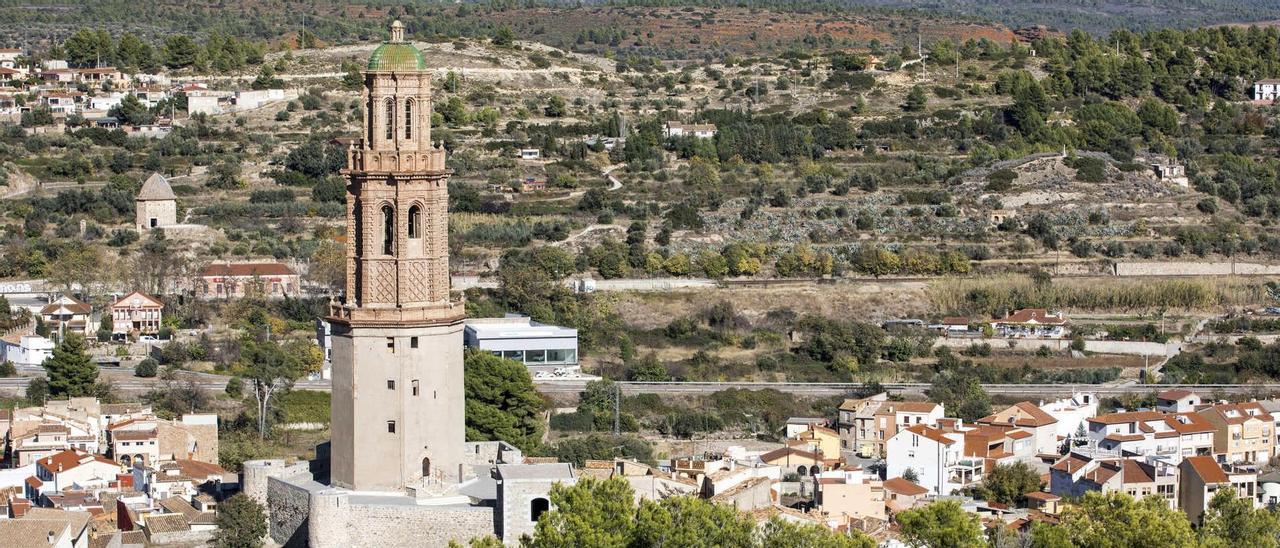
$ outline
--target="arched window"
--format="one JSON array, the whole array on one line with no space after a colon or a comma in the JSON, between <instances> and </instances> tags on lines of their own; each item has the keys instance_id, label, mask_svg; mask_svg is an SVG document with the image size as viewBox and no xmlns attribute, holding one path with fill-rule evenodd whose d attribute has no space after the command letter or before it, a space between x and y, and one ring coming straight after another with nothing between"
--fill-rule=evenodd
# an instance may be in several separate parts
<instances>
[{"instance_id":1,"label":"arched window","mask_svg":"<svg viewBox=\"0 0 1280 548\"><path fill-rule=\"evenodd\" d=\"M407 224L409 238L414 239L421 237L421 209L418 205L414 205L409 208Z\"/></svg>"},{"instance_id":2,"label":"arched window","mask_svg":"<svg viewBox=\"0 0 1280 548\"><path fill-rule=\"evenodd\" d=\"M806 476L808 470L806 466L802 465L800 465L797 469L797 474L800 476Z\"/></svg>"},{"instance_id":3,"label":"arched window","mask_svg":"<svg viewBox=\"0 0 1280 548\"><path fill-rule=\"evenodd\" d=\"M429 478L431 474L431 469L429 456L422 459L422 474L424 478Z\"/></svg>"},{"instance_id":4,"label":"arched window","mask_svg":"<svg viewBox=\"0 0 1280 548\"><path fill-rule=\"evenodd\" d=\"M395 232L394 211L390 205L384 205L382 208L383 224L383 255L392 255L394 248L394 236Z\"/></svg>"},{"instance_id":5,"label":"arched window","mask_svg":"<svg viewBox=\"0 0 1280 548\"><path fill-rule=\"evenodd\" d=\"M412 135L414 122L413 112L414 102L412 99L407 99L405 103L404 112L404 138L407 140L412 139Z\"/></svg>"},{"instance_id":6,"label":"arched window","mask_svg":"<svg viewBox=\"0 0 1280 548\"><path fill-rule=\"evenodd\" d=\"M545 498L534 498L530 504L530 521L536 522L541 516L549 510L549 501Z\"/></svg>"},{"instance_id":7,"label":"arched window","mask_svg":"<svg viewBox=\"0 0 1280 548\"><path fill-rule=\"evenodd\" d=\"M815 464L815 465L811 466L810 470L810 474L811 476L815 476L819 474L820 470L819 466Z\"/></svg>"},{"instance_id":8,"label":"arched window","mask_svg":"<svg viewBox=\"0 0 1280 548\"><path fill-rule=\"evenodd\" d=\"M394 102L392 98L388 98L384 100L385 108L385 118L384 122L385 126L385 138L387 141L394 139Z\"/></svg>"},{"instance_id":9,"label":"arched window","mask_svg":"<svg viewBox=\"0 0 1280 548\"><path fill-rule=\"evenodd\" d=\"M127 467L131 467L131 457L127 454L121 456L120 461L123 466Z\"/></svg>"}]
</instances>

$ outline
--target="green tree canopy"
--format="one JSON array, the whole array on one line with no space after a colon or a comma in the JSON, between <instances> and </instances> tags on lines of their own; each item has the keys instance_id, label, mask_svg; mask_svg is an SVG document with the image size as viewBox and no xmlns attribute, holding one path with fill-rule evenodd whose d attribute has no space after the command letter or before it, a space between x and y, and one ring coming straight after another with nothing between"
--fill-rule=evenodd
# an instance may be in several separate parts
<instances>
[{"instance_id":1,"label":"green tree canopy","mask_svg":"<svg viewBox=\"0 0 1280 548\"><path fill-rule=\"evenodd\" d=\"M980 520L976 514L965 512L957 501L943 501L901 512L896 518L901 528L903 538L909 546L935 548L976 548L985 547L986 543Z\"/></svg>"},{"instance_id":2,"label":"green tree canopy","mask_svg":"<svg viewBox=\"0 0 1280 548\"><path fill-rule=\"evenodd\" d=\"M1162 498L1152 496L1141 500L1116 492L1105 494L1089 492L1075 505L1070 506L1061 514L1059 525L1038 527L1033 533L1037 539L1042 538L1045 546L1059 546L1049 541L1056 542L1065 536L1070 545L1086 547L1102 547L1121 546L1139 548L1150 548L1178 546L1192 546L1196 544L1195 534L1184 514L1171 508ZM1064 531L1041 530L1060 528Z\"/></svg>"},{"instance_id":3,"label":"green tree canopy","mask_svg":"<svg viewBox=\"0 0 1280 548\"><path fill-rule=\"evenodd\" d=\"M508 442L528 452L539 444L542 432L541 412L544 404L533 384L527 368L519 362L498 357L483 351L468 352L465 359L466 431L467 439L471 441L503 440Z\"/></svg>"},{"instance_id":4,"label":"green tree canopy","mask_svg":"<svg viewBox=\"0 0 1280 548\"><path fill-rule=\"evenodd\" d=\"M67 333L64 338L53 351L51 356L42 365L47 370L49 395L57 398L91 396L96 394L96 382L99 372L98 368L85 351L85 342L83 336L73 333Z\"/></svg>"},{"instance_id":5,"label":"green tree canopy","mask_svg":"<svg viewBox=\"0 0 1280 548\"><path fill-rule=\"evenodd\" d=\"M261 547L268 530L265 512L262 505L242 493L233 496L219 504L216 520L218 526L214 536L214 545L218 548L256 548Z\"/></svg>"},{"instance_id":6,"label":"green tree canopy","mask_svg":"<svg viewBox=\"0 0 1280 548\"><path fill-rule=\"evenodd\" d=\"M1210 501L1207 511L1203 517L1203 524L1199 531L1202 546L1209 548L1245 547L1268 548L1275 548L1280 545L1280 515L1268 509L1254 509L1252 499L1237 497L1232 489L1220 489Z\"/></svg>"}]
</instances>

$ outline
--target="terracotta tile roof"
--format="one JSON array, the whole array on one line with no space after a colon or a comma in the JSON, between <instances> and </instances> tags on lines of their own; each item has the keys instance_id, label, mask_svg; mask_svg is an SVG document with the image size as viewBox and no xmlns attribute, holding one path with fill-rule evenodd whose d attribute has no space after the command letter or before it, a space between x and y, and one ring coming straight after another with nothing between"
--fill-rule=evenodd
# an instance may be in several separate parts
<instances>
[{"instance_id":1,"label":"terracotta tile roof","mask_svg":"<svg viewBox=\"0 0 1280 548\"><path fill-rule=\"evenodd\" d=\"M978 423L991 424L1012 424L1018 426L1038 427L1056 424L1057 419L1030 402L1024 401L1015 404L1005 409L977 420Z\"/></svg>"},{"instance_id":2,"label":"terracotta tile roof","mask_svg":"<svg viewBox=\"0 0 1280 548\"><path fill-rule=\"evenodd\" d=\"M242 277L265 276L283 276L296 274L291 268L281 263L214 263L205 267L201 273L201 277Z\"/></svg>"},{"instance_id":3,"label":"terracotta tile roof","mask_svg":"<svg viewBox=\"0 0 1280 548\"><path fill-rule=\"evenodd\" d=\"M1237 404L1220 404L1198 410L1200 415L1214 414L1228 424L1242 424L1253 418L1268 422L1274 422L1273 416L1269 413L1257 402L1249 402Z\"/></svg>"},{"instance_id":4,"label":"terracotta tile roof","mask_svg":"<svg viewBox=\"0 0 1280 548\"><path fill-rule=\"evenodd\" d=\"M1165 422L1172 430L1182 434L1188 434L1212 432L1216 429L1213 424L1201 415L1191 412L1184 412L1165 416Z\"/></svg>"},{"instance_id":5,"label":"terracotta tile roof","mask_svg":"<svg viewBox=\"0 0 1280 548\"><path fill-rule=\"evenodd\" d=\"M957 442L945 436L942 430L932 428L922 424L918 424L906 429L905 431L919 435L944 445L951 445Z\"/></svg>"},{"instance_id":6,"label":"terracotta tile roof","mask_svg":"<svg viewBox=\"0 0 1280 548\"><path fill-rule=\"evenodd\" d=\"M1134 422L1159 420L1166 416L1162 413L1151 411L1133 411L1129 412L1110 413L1088 418L1088 422L1103 424L1120 424Z\"/></svg>"},{"instance_id":7,"label":"terracotta tile roof","mask_svg":"<svg viewBox=\"0 0 1280 548\"><path fill-rule=\"evenodd\" d=\"M1205 455L1185 457L1184 461L1206 483L1226 483L1230 481L1225 472L1212 456Z\"/></svg>"},{"instance_id":8,"label":"terracotta tile roof","mask_svg":"<svg viewBox=\"0 0 1280 548\"><path fill-rule=\"evenodd\" d=\"M909 480L900 477L896 477L884 481L883 486L885 489L896 493L908 496L919 496L928 493L927 489Z\"/></svg>"},{"instance_id":9,"label":"terracotta tile roof","mask_svg":"<svg viewBox=\"0 0 1280 548\"><path fill-rule=\"evenodd\" d=\"M1194 393L1189 390L1183 389L1172 389L1157 393L1157 399L1173 401L1179 400L1188 396L1194 395Z\"/></svg>"},{"instance_id":10,"label":"terracotta tile roof","mask_svg":"<svg viewBox=\"0 0 1280 548\"><path fill-rule=\"evenodd\" d=\"M1021 309L994 323L1011 324L1026 324L1031 323L1053 325L1061 325L1067 323L1064 318L1050 314L1046 309Z\"/></svg>"},{"instance_id":11,"label":"terracotta tile roof","mask_svg":"<svg viewBox=\"0 0 1280 548\"><path fill-rule=\"evenodd\" d=\"M1047 502L1057 501L1062 500L1060 496L1054 494L1041 491L1035 491L1024 494L1024 496L1029 499L1037 500Z\"/></svg>"},{"instance_id":12,"label":"terracotta tile roof","mask_svg":"<svg viewBox=\"0 0 1280 548\"><path fill-rule=\"evenodd\" d=\"M1058 461L1052 467L1053 470L1074 473L1089 464L1092 460L1072 453Z\"/></svg>"},{"instance_id":13,"label":"terracotta tile roof","mask_svg":"<svg viewBox=\"0 0 1280 548\"><path fill-rule=\"evenodd\" d=\"M227 470L216 464L200 461L188 459L177 459L172 463L177 465L182 474L195 478L206 478L210 476L224 476L230 474Z\"/></svg>"},{"instance_id":14,"label":"terracotta tile roof","mask_svg":"<svg viewBox=\"0 0 1280 548\"><path fill-rule=\"evenodd\" d=\"M29 519L24 516L22 519L8 519L0 520L0 534L10 546L30 548L49 547L53 546L48 540L48 533L53 532L56 539L66 534L67 529L71 527L71 523L67 520Z\"/></svg>"},{"instance_id":15,"label":"terracotta tile roof","mask_svg":"<svg viewBox=\"0 0 1280 548\"><path fill-rule=\"evenodd\" d=\"M65 308L73 314L90 314L92 311L92 306L73 297L64 294L60 298L41 308L41 314L45 315L57 313L60 309Z\"/></svg>"},{"instance_id":16,"label":"terracotta tile roof","mask_svg":"<svg viewBox=\"0 0 1280 548\"><path fill-rule=\"evenodd\" d=\"M117 307L132 308L131 300L135 295L149 302L145 302L140 306L147 307L162 307L165 305L159 299L139 291L136 291L124 296L111 305L113 308Z\"/></svg>"},{"instance_id":17,"label":"terracotta tile roof","mask_svg":"<svg viewBox=\"0 0 1280 548\"><path fill-rule=\"evenodd\" d=\"M185 531L190 530L190 525L185 516L178 514L161 514L157 515L152 515L145 518L144 526L149 534Z\"/></svg>"},{"instance_id":18,"label":"terracotta tile roof","mask_svg":"<svg viewBox=\"0 0 1280 548\"><path fill-rule=\"evenodd\" d=\"M32 487L36 489L40 488L43 484L43 482L35 476L30 476L25 479L27 485Z\"/></svg>"},{"instance_id":19,"label":"terracotta tile roof","mask_svg":"<svg viewBox=\"0 0 1280 548\"><path fill-rule=\"evenodd\" d=\"M72 449L68 449L47 457L38 460L37 465L53 473L62 472L72 469L82 464L95 461L119 467L119 464L101 455L92 455Z\"/></svg>"},{"instance_id":20,"label":"terracotta tile roof","mask_svg":"<svg viewBox=\"0 0 1280 548\"><path fill-rule=\"evenodd\" d=\"M1034 436L1033 434L1024 430L1014 430L1007 433L1006 436L1010 439L1022 439Z\"/></svg>"},{"instance_id":21,"label":"terracotta tile roof","mask_svg":"<svg viewBox=\"0 0 1280 548\"><path fill-rule=\"evenodd\" d=\"M1138 483L1149 483L1154 482L1153 471L1139 462L1131 459L1123 459L1120 464L1123 473L1122 482L1127 484Z\"/></svg>"},{"instance_id":22,"label":"terracotta tile roof","mask_svg":"<svg viewBox=\"0 0 1280 548\"><path fill-rule=\"evenodd\" d=\"M771 463L779 459L792 455L816 461L821 460L821 456L816 453L802 450L794 447L783 447L763 454L759 457L762 462Z\"/></svg>"},{"instance_id":23,"label":"terracotta tile roof","mask_svg":"<svg viewBox=\"0 0 1280 548\"><path fill-rule=\"evenodd\" d=\"M930 413L939 407L939 404L931 402L911 401L903 401L901 402L886 402L880 406L880 413Z\"/></svg>"}]
</instances>

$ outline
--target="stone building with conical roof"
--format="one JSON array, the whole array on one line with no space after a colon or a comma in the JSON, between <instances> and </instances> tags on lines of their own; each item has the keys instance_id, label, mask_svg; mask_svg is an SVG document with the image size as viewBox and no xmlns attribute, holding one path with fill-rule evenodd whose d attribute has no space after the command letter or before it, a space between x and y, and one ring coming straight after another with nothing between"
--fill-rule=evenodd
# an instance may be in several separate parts
<instances>
[{"instance_id":1,"label":"stone building with conical roof","mask_svg":"<svg viewBox=\"0 0 1280 548\"><path fill-rule=\"evenodd\" d=\"M157 173L153 173L144 183L135 199L136 211L136 218L135 227L140 232L146 232L152 229L175 225L177 224L177 216L176 196L168 182L164 177Z\"/></svg>"}]
</instances>

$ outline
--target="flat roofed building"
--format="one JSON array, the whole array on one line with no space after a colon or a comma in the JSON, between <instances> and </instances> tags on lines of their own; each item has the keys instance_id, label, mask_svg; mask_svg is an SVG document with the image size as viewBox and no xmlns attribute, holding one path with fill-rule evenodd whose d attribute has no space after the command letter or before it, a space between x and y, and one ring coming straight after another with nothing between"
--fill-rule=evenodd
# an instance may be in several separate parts
<instances>
[{"instance_id":1,"label":"flat roofed building","mask_svg":"<svg viewBox=\"0 0 1280 548\"><path fill-rule=\"evenodd\" d=\"M578 365L578 334L576 329L539 323L526 316L509 315L503 318L476 318L467 320L464 335L464 344L469 348L474 348L490 352L498 356L519 361L528 366Z\"/></svg>"}]
</instances>

